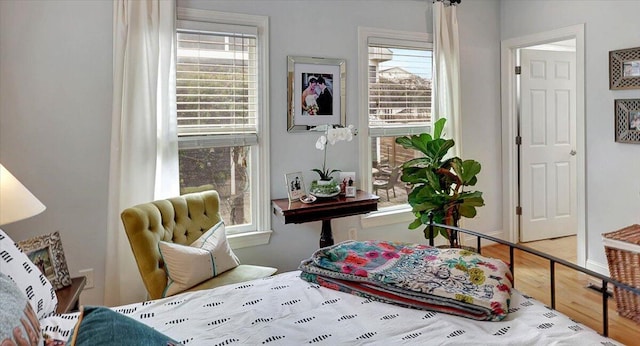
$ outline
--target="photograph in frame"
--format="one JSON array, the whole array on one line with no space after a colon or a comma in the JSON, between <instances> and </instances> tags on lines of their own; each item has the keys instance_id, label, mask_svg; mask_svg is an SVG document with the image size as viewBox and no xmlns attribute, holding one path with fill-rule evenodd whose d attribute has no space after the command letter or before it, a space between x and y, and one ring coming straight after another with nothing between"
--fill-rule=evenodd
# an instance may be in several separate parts
<instances>
[{"instance_id":1,"label":"photograph in frame","mask_svg":"<svg viewBox=\"0 0 640 346\"><path fill-rule=\"evenodd\" d=\"M614 101L615 125L615 141L622 143L640 143L640 99L617 99Z\"/></svg>"},{"instance_id":2,"label":"photograph in frame","mask_svg":"<svg viewBox=\"0 0 640 346\"><path fill-rule=\"evenodd\" d=\"M71 285L71 280L62 246L60 234L57 231L50 234L42 235L16 243L18 246L40 270L43 274L51 283L55 290Z\"/></svg>"},{"instance_id":3,"label":"photograph in frame","mask_svg":"<svg viewBox=\"0 0 640 346\"><path fill-rule=\"evenodd\" d=\"M317 58L288 56L288 110L287 131L292 132L308 131L317 126L329 124L334 125L345 126L346 120L345 88L346 84L346 63L344 59Z\"/></svg>"},{"instance_id":4,"label":"photograph in frame","mask_svg":"<svg viewBox=\"0 0 640 346\"><path fill-rule=\"evenodd\" d=\"M306 192L303 180L302 172L295 172L293 173L289 173L285 174L286 185L289 201L296 201L305 196Z\"/></svg>"},{"instance_id":5,"label":"photograph in frame","mask_svg":"<svg viewBox=\"0 0 640 346\"><path fill-rule=\"evenodd\" d=\"M630 89L640 89L640 47L633 48L611 51L609 53L609 73L610 81L609 86L611 90Z\"/></svg>"},{"instance_id":6,"label":"photograph in frame","mask_svg":"<svg viewBox=\"0 0 640 346\"><path fill-rule=\"evenodd\" d=\"M339 182L341 189L341 193L344 193L346 197L355 197L356 193L356 176L355 172L340 172L339 178Z\"/></svg>"}]
</instances>

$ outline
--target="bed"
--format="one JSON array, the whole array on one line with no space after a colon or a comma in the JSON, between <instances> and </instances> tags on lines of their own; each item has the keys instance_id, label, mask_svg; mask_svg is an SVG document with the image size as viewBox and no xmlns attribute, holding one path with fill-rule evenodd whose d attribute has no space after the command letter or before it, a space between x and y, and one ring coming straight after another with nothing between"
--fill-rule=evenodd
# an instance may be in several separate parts
<instances>
[{"instance_id":1,"label":"bed","mask_svg":"<svg viewBox=\"0 0 640 346\"><path fill-rule=\"evenodd\" d=\"M481 321L440 312L408 308L380 301L374 297L360 296L325 287L302 278L309 271L292 271L264 278L203 290L181 293L170 297L105 309L119 316L125 316L133 323L147 327L185 345L252 345L345 344L354 345L401 344L473 345L481 344L504 345L622 345L616 341L599 334L595 331L517 290L512 288L507 315L498 321ZM37 308L40 331L51 339L67 340L74 332L80 313L58 314L47 313L48 307ZM590 272L607 283L638 291L608 278ZM34 299L45 300L50 288L46 286L36 293ZM454 230L480 236L498 242L506 242L455 227ZM551 257L541 254L555 263L565 264ZM5 246L0 232L0 250ZM117 329L111 332L124 334ZM513 250L520 246L511 244ZM305 270L304 259L301 268ZM3 271L8 266L0 266ZM14 258L21 254L13 253ZM578 267L580 271L589 272ZM20 259L14 262L27 261Z\"/></svg>"},{"instance_id":2,"label":"bed","mask_svg":"<svg viewBox=\"0 0 640 346\"><path fill-rule=\"evenodd\" d=\"M509 315L501 322L481 322L446 314L400 307L325 288L300 279L300 272L294 271L248 282L229 285L203 291L189 292L168 298L118 307L113 309L152 327L186 345L290 345L313 344L335 345L340 344L364 345L371 344L391 344L477 345L480 339L483 344L500 345L546 345L557 343L572 345L620 345L550 309L533 299L514 290ZM74 326L78 313L50 316L41 321L42 330L55 338L66 340Z\"/></svg>"}]
</instances>

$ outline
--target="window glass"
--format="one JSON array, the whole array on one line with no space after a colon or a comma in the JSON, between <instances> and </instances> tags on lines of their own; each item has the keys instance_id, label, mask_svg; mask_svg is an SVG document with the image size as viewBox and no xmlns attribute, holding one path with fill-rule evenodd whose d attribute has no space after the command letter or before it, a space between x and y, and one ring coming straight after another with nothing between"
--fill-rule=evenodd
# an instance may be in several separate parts
<instances>
[{"instance_id":1,"label":"window glass","mask_svg":"<svg viewBox=\"0 0 640 346\"><path fill-rule=\"evenodd\" d=\"M372 192L380 196L379 208L392 207L406 204L408 188L399 178L402 170L398 167L416 155L415 151L405 149L395 143L395 137L428 132L431 120L432 64L432 51L423 47L413 48L409 46L391 45L389 40L384 41L388 44L369 43L368 50L369 55L368 80L368 119L371 155Z\"/></svg>"},{"instance_id":2,"label":"window glass","mask_svg":"<svg viewBox=\"0 0 640 346\"><path fill-rule=\"evenodd\" d=\"M261 135L257 119L267 116L260 112L260 94L259 81L262 75L259 68L258 29L230 24L198 21L178 20L176 66L176 101L179 144L179 169L181 194L215 189L220 195L220 212L230 234L261 229L258 204L258 186L261 180L253 168L259 166L260 140Z\"/></svg>"}]
</instances>

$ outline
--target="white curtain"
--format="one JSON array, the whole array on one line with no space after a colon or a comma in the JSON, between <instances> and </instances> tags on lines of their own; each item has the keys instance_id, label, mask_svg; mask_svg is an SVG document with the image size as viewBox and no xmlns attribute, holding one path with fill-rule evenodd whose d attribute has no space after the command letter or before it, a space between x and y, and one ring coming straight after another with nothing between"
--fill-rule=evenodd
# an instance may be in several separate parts
<instances>
[{"instance_id":1,"label":"white curtain","mask_svg":"<svg viewBox=\"0 0 640 346\"><path fill-rule=\"evenodd\" d=\"M456 11L456 6L445 6L442 1L433 2L434 61L435 71L433 79L434 84L433 93L433 111L434 121L440 118L446 118L445 136L456 140L453 155L458 157L461 152L461 133L460 129L461 107L460 72L459 44L458 27Z\"/></svg>"},{"instance_id":2,"label":"white curtain","mask_svg":"<svg viewBox=\"0 0 640 346\"><path fill-rule=\"evenodd\" d=\"M174 70L175 30L175 0L115 0L114 4L113 41L113 97L109 192L105 291L105 304L111 306L140 301L146 299L146 292L120 219L120 214L124 208L158 199L178 195L179 191L175 105L175 74Z\"/></svg>"}]
</instances>

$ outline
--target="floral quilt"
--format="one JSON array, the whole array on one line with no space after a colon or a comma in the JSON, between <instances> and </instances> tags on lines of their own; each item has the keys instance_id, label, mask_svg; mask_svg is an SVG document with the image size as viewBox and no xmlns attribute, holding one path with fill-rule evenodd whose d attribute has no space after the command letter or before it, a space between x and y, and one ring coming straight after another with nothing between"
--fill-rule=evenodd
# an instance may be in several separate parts
<instances>
[{"instance_id":1,"label":"floral quilt","mask_svg":"<svg viewBox=\"0 0 640 346\"><path fill-rule=\"evenodd\" d=\"M464 249L442 249L425 245L383 241L347 241L332 246L319 249L308 259L302 262L299 269L302 271L301 278L322 286L368 298L412 308L443 312L478 320L498 321L504 319L508 313L512 286L512 275L507 265L500 260L486 257Z\"/></svg>"}]
</instances>

